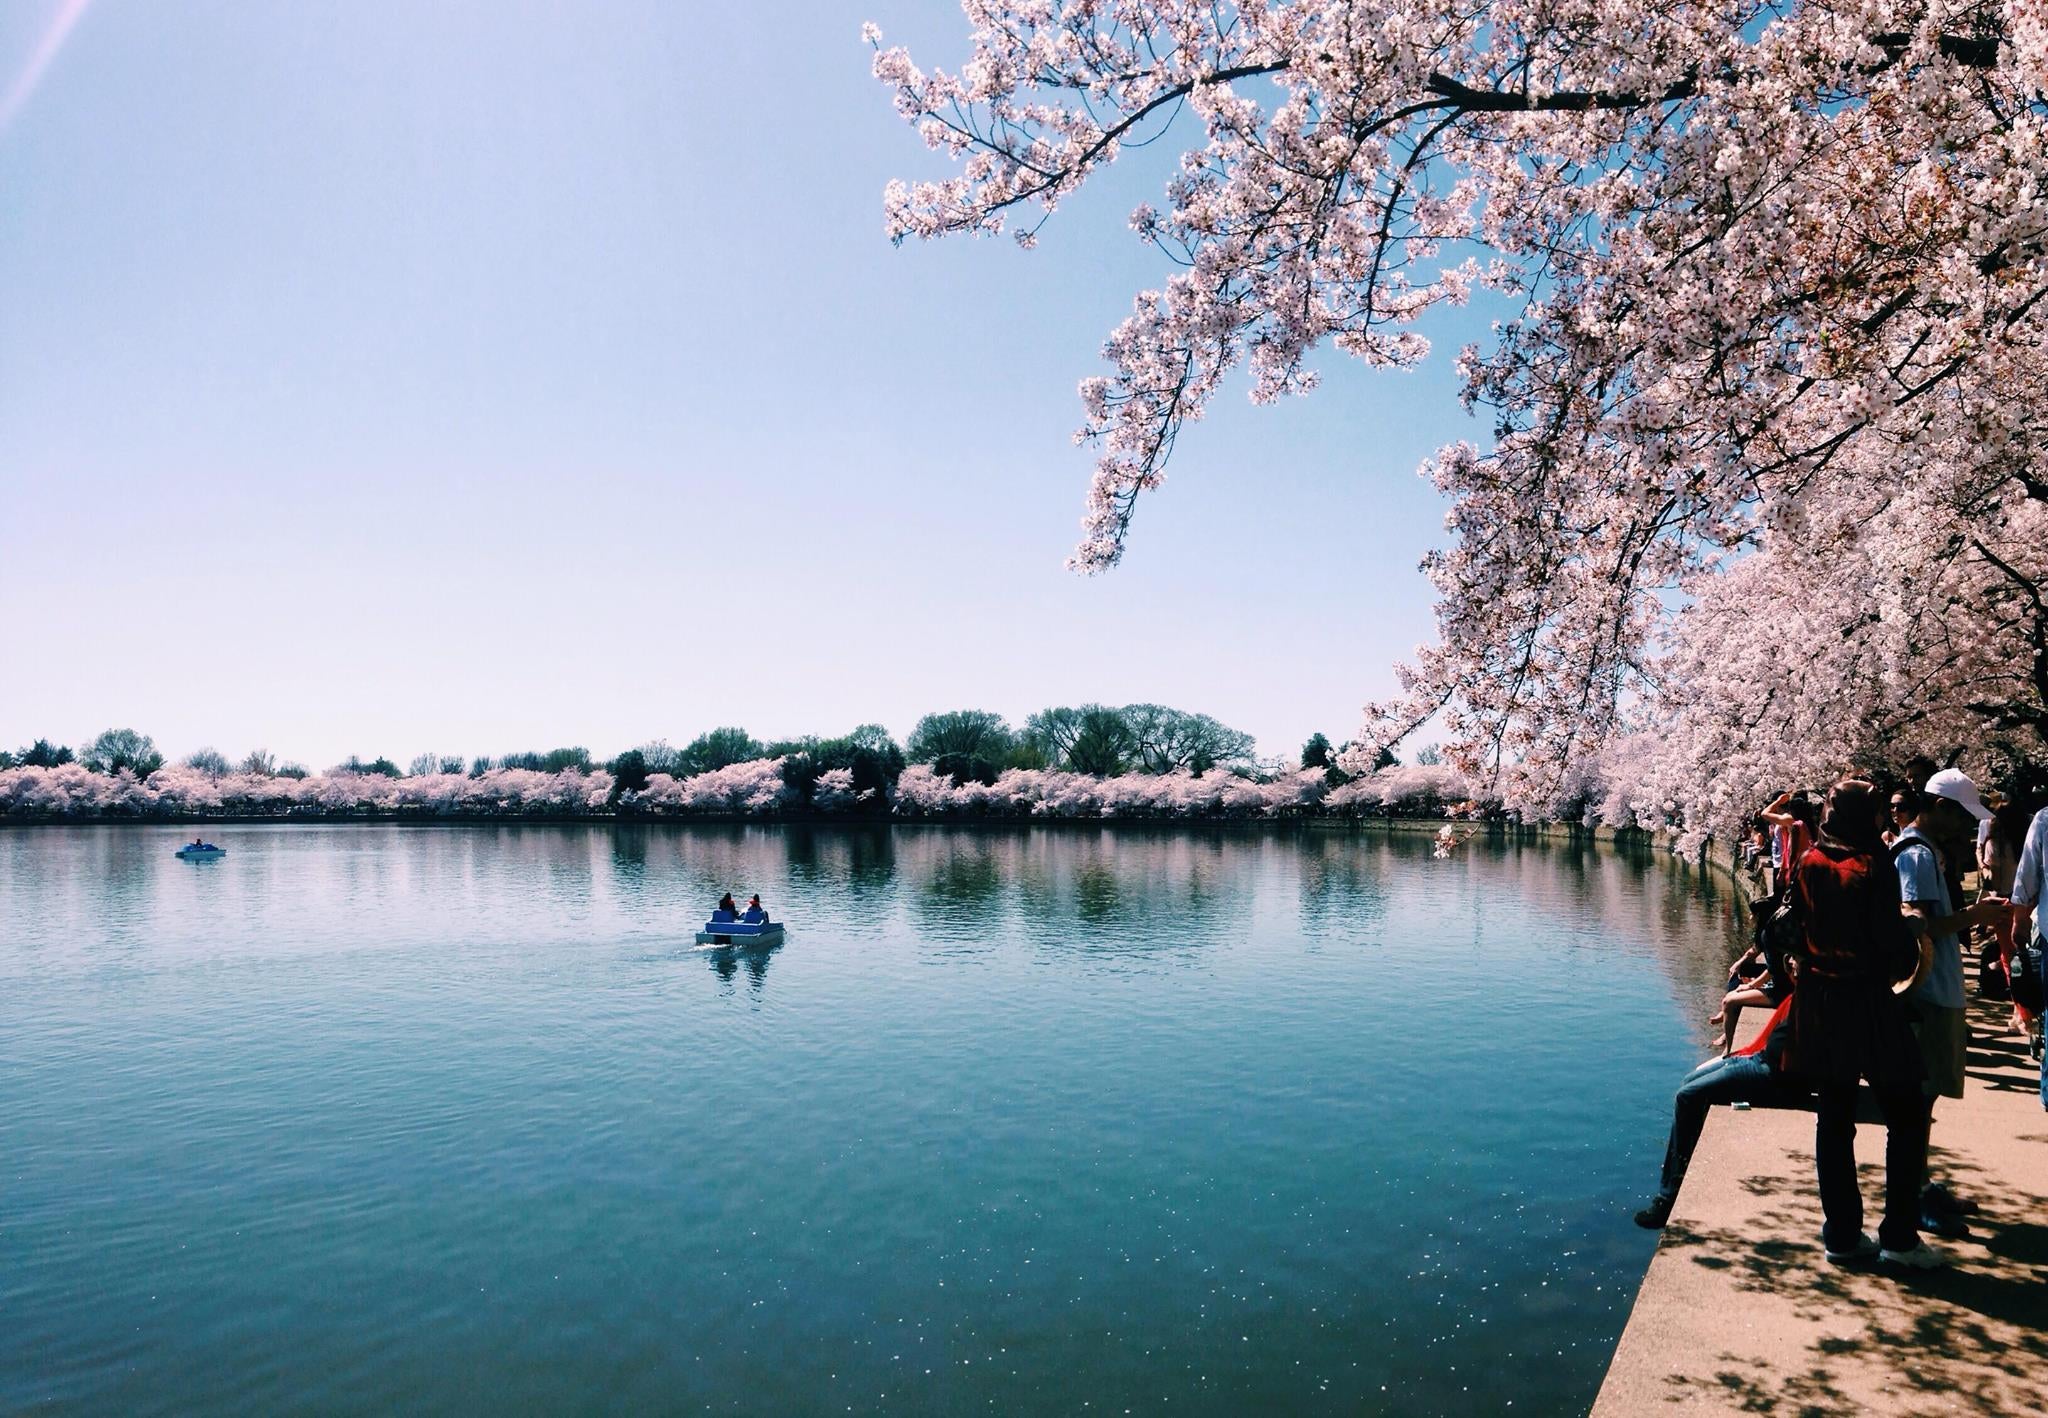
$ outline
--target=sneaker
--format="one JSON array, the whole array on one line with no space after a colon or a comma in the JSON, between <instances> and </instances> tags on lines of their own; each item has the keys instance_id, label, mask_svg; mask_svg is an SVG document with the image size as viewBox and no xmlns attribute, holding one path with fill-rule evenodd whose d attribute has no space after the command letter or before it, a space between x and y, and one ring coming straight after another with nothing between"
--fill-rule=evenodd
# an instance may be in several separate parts
<instances>
[{"instance_id":1,"label":"sneaker","mask_svg":"<svg viewBox=\"0 0 2048 1418\"><path fill-rule=\"evenodd\" d=\"M1674 1204L1675 1198L1659 1195L1648 1205L1634 1213L1634 1223L1645 1229L1658 1230L1664 1227Z\"/></svg>"},{"instance_id":2,"label":"sneaker","mask_svg":"<svg viewBox=\"0 0 2048 1418\"><path fill-rule=\"evenodd\" d=\"M1972 1233L1968 1222L1960 1215L1950 1212L1923 1209L1919 1224L1919 1230L1944 1239L1968 1239Z\"/></svg>"},{"instance_id":3,"label":"sneaker","mask_svg":"<svg viewBox=\"0 0 2048 1418\"><path fill-rule=\"evenodd\" d=\"M1846 1264L1867 1261L1882 1254L1877 1239L1868 1233L1863 1233L1851 1248L1843 1250L1825 1249L1825 1259L1834 1264Z\"/></svg>"},{"instance_id":4,"label":"sneaker","mask_svg":"<svg viewBox=\"0 0 2048 1418\"><path fill-rule=\"evenodd\" d=\"M1922 1241L1910 1250L1900 1251L1885 1249L1879 1250L1879 1259L1885 1262L1919 1270L1930 1270L1948 1265L1952 1258L1949 1253L1929 1245Z\"/></svg>"}]
</instances>

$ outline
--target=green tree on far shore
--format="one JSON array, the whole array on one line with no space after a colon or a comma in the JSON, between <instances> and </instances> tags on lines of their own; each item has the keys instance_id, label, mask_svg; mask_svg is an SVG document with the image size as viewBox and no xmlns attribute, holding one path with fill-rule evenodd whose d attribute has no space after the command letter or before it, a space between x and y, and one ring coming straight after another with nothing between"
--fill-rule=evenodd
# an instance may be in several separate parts
<instances>
[{"instance_id":1,"label":"green tree on far shore","mask_svg":"<svg viewBox=\"0 0 2048 1418\"><path fill-rule=\"evenodd\" d=\"M1138 749L1138 744L1121 712L1099 706L1083 706L1074 722L1074 730L1064 757L1066 767L1071 771L1103 776L1115 776L1127 770Z\"/></svg>"},{"instance_id":2,"label":"green tree on far shore","mask_svg":"<svg viewBox=\"0 0 2048 1418\"><path fill-rule=\"evenodd\" d=\"M73 751L67 746L57 745L44 738L38 738L34 743L13 753L0 751L0 768L18 767L51 768L63 766L74 761Z\"/></svg>"},{"instance_id":3,"label":"green tree on far shore","mask_svg":"<svg viewBox=\"0 0 2048 1418\"><path fill-rule=\"evenodd\" d=\"M1255 744L1251 735L1229 727L1210 716L1153 704L1132 704L1118 711L1130 739L1132 756L1143 771L1154 773L1185 771L1199 775L1218 767L1238 769L1252 766Z\"/></svg>"},{"instance_id":4,"label":"green tree on far shore","mask_svg":"<svg viewBox=\"0 0 2048 1418\"><path fill-rule=\"evenodd\" d=\"M106 729L85 748L80 760L88 770L112 775L126 769L139 779L145 779L162 767L164 760L151 738L132 729Z\"/></svg>"},{"instance_id":5,"label":"green tree on far shore","mask_svg":"<svg viewBox=\"0 0 2048 1418\"><path fill-rule=\"evenodd\" d=\"M663 773L675 775L680 772L681 754L664 739L656 739L640 745L631 751L640 754L642 761L649 773Z\"/></svg>"},{"instance_id":6,"label":"green tree on far shore","mask_svg":"<svg viewBox=\"0 0 2048 1418\"><path fill-rule=\"evenodd\" d=\"M769 756L763 744L740 727L719 727L699 736L680 751L675 771L680 776L693 776Z\"/></svg>"},{"instance_id":7,"label":"green tree on far shore","mask_svg":"<svg viewBox=\"0 0 2048 1418\"><path fill-rule=\"evenodd\" d=\"M620 754L609 766L615 780L610 798L615 804L625 793L637 793L645 791L649 784L650 772L644 753L638 749L631 749Z\"/></svg>"},{"instance_id":8,"label":"green tree on far shore","mask_svg":"<svg viewBox=\"0 0 2048 1418\"><path fill-rule=\"evenodd\" d=\"M553 749L545 752L526 752L503 755L496 764L499 768L551 773L573 770L584 772L592 771L594 766L592 756L587 748L576 746ZM480 759L484 766L480 771L473 763L471 771L473 777L490 768L489 759Z\"/></svg>"},{"instance_id":9,"label":"green tree on far shore","mask_svg":"<svg viewBox=\"0 0 2048 1418\"><path fill-rule=\"evenodd\" d=\"M1001 715L984 710L959 710L925 715L919 720L904 749L909 762L930 764L935 771L948 775L956 786L971 780L990 785L1007 765L1015 745L1015 736Z\"/></svg>"},{"instance_id":10,"label":"green tree on far shore","mask_svg":"<svg viewBox=\"0 0 2048 1418\"><path fill-rule=\"evenodd\" d=\"M208 746L195 752L184 759L184 766L217 781L232 771L232 766L226 756Z\"/></svg>"},{"instance_id":11,"label":"green tree on far shore","mask_svg":"<svg viewBox=\"0 0 2048 1418\"><path fill-rule=\"evenodd\" d=\"M865 724L836 739L820 739L814 736L772 743L752 757L783 757L783 783L809 802L821 773L843 768L851 771L855 792L874 791L878 811L885 806L884 791L893 787L906 762L903 750L881 725Z\"/></svg>"},{"instance_id":12,"label":"green tree on far shore","mask_svg":"<svg viewBox=\"0 0 2048 1418\"><path fill-rule=\"evenodd\" d=\"M1209 716L1146 702L1117 708L1096 704L1048 708L1030 716L1019 739L1042 754L1045 766L1107 776L1133 769L1149 773L1190 772L1198 775L1220 767L1243 772L1253 767L1253 738Z\"/></svg>"}]
</instances>

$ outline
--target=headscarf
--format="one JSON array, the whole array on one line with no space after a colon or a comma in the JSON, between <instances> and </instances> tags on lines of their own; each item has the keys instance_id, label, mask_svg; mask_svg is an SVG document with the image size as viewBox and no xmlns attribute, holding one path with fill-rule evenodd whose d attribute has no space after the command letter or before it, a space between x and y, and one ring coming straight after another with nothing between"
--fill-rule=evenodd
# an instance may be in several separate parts
<instances>
[{"instance_id":1,"label":"headscarf","mask_svg":"<svg viewBox=\"0 0 2048 1418\"><path fill-rule=\"evenodd\" d=\"M1879 797L1872 783L1858 779L1845 779L1838 782L1829 790L1821 827L1825 835L1856 850L1875 853L1883 850Z\"/></svg>"}]
</instances>

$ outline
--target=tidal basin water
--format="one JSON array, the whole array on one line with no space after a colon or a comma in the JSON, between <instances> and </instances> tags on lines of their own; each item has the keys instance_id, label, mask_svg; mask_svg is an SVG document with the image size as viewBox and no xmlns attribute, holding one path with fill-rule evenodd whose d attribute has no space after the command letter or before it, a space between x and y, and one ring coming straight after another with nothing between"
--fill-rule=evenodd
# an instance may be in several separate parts
<instances>
[{"instance_id":1,"label":"tidal basin water","mask_svg":"<svg viewBox=\"0 0 2048 1418\"><path fill-rule=\"evenodd\" d=\"M1626 1217L1652 1191L1673 1085L1704 1054L1701 1021L1732 948L1729 903L1669 864L1599 849L1473 842L1437 861L1423 836L1310 832L346 825L217 827L224 861L179 862L175 828L41 828L0 832L0 1412L219 1412L1572 1413L1590 1403L1654 1243ZM699 954L690 936L724 889L760 893L791 935L772 955Z\"/></svg>"}]
</instances>

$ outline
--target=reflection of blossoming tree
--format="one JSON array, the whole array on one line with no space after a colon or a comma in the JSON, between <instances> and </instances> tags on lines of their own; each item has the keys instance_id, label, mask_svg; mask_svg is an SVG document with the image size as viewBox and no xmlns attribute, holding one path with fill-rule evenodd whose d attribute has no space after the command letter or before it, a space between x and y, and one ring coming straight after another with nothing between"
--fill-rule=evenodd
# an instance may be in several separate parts
<instances>
[{"instance_id":1,"label":"reflection of blossoming tree","mask_svg":"<svg viewBox=\"0 0 2048 1418\"><path fill-rule=\"evenodd\" d=\"M926 71L867 31L901 114L959 167L941 180L889 186L888 227L894 237L1036 230L1096 170L1185 110L1200 126L1158 209L1139 207L1131 225L1179 269L1108 338L1109 375L1083 381L1084 433L1100 450L1076 565L1097 571L1121 556L1138 495L1157 486L1177 435L1241 364L1259 401L1313 387L1307 357L1325 343L1374 365L1409 366L1427 351L1415 320L1480 288L1513 307L1494 344L1460 355L1466 398L1493 416L1492 448L1447 447L1426 470L1452 501L1449 548L1429 558L1441 638L1403 669L1400 700L1372 708L1347 766L1437 715L1463 768L1506 778L1516 802L1555 803L1630 728L1653 726L1669 753L1634 765L1647 810L1724 828L1826 722L1840 757L2002 737L2013 753L2039 755L2048 718L2048 639L2043 630L2043 350L2048 347L2048 29L2039 0L1738 0L1738 4L1397 0L1366 7L1344 0L974 0L970 57L955 71Z\"/></svg>"}]
</instances>

